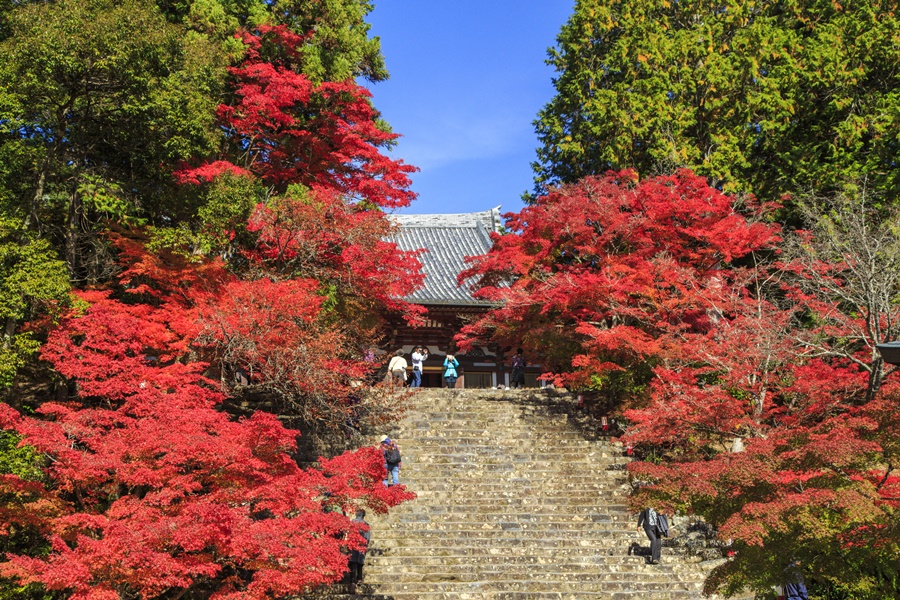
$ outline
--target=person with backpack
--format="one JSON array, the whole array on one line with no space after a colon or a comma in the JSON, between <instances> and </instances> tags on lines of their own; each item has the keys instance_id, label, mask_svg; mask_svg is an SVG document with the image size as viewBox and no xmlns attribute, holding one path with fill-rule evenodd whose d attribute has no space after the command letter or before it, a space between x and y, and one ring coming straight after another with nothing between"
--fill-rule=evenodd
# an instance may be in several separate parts
<instances>
[{"instance_id":1,"label":"person with backpack","mask_svg":"<svg viewBox=\"0 0 900 600\"><path fill-rule=\"evenodd\" d=\"M649 563L654 565L659 564L661 556L661 536L668 537L668 522L665 516L658 513L652 508L647 507L639 514L638 521L638 527L643 528L650 542L651 555Z\"/></svg>"},{"instance_id":2,"label":"person with backpack","mask_svg":"<svg viewBox=\"0 0 900 600\"><path fill-rule=\"evenodd\" d=\"M403 355L403 350L399 349L394 354L388 365L388 369L390 376L392 386L402 386L405 384L407 377L407 362Z\"/></svg>"},{"instance_id":3,"label":"person with backpack","mask_svg":"<svg viewBox=\"0 0 900 600\"><path fill-rule=\"evenodd\" d=\"M388 480L392 481L392 485L399 485L399 472L402 464L400 450L398 444L386 436L382 436L381 441L381 450L385 461L386 477L383 482L386 487L390 485Z\"/></svg>"}]
</instances>

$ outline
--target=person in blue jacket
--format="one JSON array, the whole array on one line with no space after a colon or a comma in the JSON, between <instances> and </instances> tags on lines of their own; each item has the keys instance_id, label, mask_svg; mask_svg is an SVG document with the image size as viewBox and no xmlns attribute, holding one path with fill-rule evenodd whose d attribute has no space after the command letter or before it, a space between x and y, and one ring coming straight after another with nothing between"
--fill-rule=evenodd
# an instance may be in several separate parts
<instances>
[{"instance_id":1,"label":"person in blue jacket","mask_svg":"<svg viewBox=\"0 0 900 600\"><path fill-rule=\"evenodd\" d=\"M443 365L445 369L444 376L447 388L454 388L458 377L457 368L459 365L453 354L448 354L445 358Z\"/></svg>"},{"instance_id":2,"label":"person in blue jacket","mask_svg":"<svg viewBox=\"0 0 900 600\"><path fill-rule=\"evenodd\" d=\"M785 600L808 600L808 593L801 569L800 562L795 560L785 569L785 580L783 588Z\"/></svg>"}]
</instances>

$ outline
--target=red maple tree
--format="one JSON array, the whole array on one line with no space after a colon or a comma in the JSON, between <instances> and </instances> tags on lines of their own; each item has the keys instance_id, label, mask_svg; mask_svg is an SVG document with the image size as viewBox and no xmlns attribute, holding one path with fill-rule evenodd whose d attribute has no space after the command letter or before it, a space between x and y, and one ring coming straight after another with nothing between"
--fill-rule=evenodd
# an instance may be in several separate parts
<instances>
[{"instance_id":1,"label":"red maple tree","mask_svg":"<svg viewBox=\"0 0 900 600\"><path fill-rule=\"evenodd\" d=\"M507 227L514 235L494 235L494 246L488 254L473 259L471 267L461 275L461 279L475 277L481 282L480 297L500 302L503 306L463 329L460 341L464 348L484 339L503 347L522 346L533 359L544 365L555 382L576 387L596 386L601 378L677 350L667 342L686 330L707 328L710 318L706 296L737 283L744 275L733 261L777 242L777 228L749 220L734 210L731 198L708 186L704 179L688 172L638 181L634 172L624 171L553 189L518 214L507 215Z\"/></svg>"},{"instance_id":2,"label":"red maple tree","mask_svg":"<svg viewBox=\"0 0 900 600\"><path fill-rule=\"evenodd\" d=\"M414 197L408 176L415 169L382 153L396 138L380 121L367 91L352 81L313 83L298 71L300 47L310 34L298 34L283 26L263 26L238 34L247 49L242 64L230 70L233 85L217 116L226 134L221 154L174 173L184 185L204 186L224 175L228 194L265 189L267 202L257 206L243 231L232 231L245 213L228 205L227 192L209 210L205 228L227 222L213 237L233 241L223 259L161 250L150 252L142 231L112 236L124 268L117 288L79 292L80 306L51 335L41 355L78 390L70 399L42 403L33 417L0 405L0 424L48 458L43 482L27 482L10 475L0 479L4 533L27 527L48 544L46 554L12 555L0 564L0 575L79 598L157 597L264 598L292 596L338 579L346 567L346 551L362 541L347 517L322 508L366 506L378 513L414 496L401 488L383 487L384 461L377 449L365 448L320 462L320 469L299 469L294 459L296 432L286 429L276 417L261 411L237 420L221 409L236 390L228 376L239 369L249 373L250 386L289 400L292 416L335 424L346 419L359 399L354 385L375 367L362 357L378 336L379 314L390 309L414 321L421 310L399 300L422 282L418 260L383 240L392 228L383 210L406 206Z\"/></svg>"},{"instance_id":3,"label":"red maple tree","mask_svg":"<svg viewBox=\"0 0 900 600\"><path fill-rule=\"evenodd\" d=\"M386 240L396 227L383 211L408 205L415 195L409 188L414 168L381 152L397 138L380 122L367 91L352 81L314 83L298 70L300 49L312 34L298 34L283 26L263 26L237 34L247 48L241 65L231 69L232 83L229 101L219 106L218 117L227 136L219 158L175 173L181 183L203 186L223 175L247 177L267 189L267 201L252 209L239 250L230 262L237 278L208 299L202 309L203 340L208 342L223 373L248 372L254 392L266 392L295 417L332 426L343 423L354 409L355 385L379 365L365 361L366 352L377 345L390 312L415 324L425 310L402 300L425 280L415 252L403 252ZM366 410L367 416L381 418L391 407L378 402Z\"/></svg>"},{"instance_id":4,"label":"red maple tree","mask_svg":"<svg viewBox=\"0 0 900 600\"><path fill-rule=\"evenodd\" d=\"M81 292L81 299L89 305L82 314L69 317L51 334L42 356L78 385L78 398L42 404L34 418L2 406L2 424L49 458L43 485L7 476L0 483L4 496L19 500L3 508L4 526L29 527L48 540L50 549L46 556L10 556L0 566L0 574L80 598L154 597L169 593L192 593L214 598L266 598L300 593L317 585L338 580L346 568L345 548L357 547L361 541L347 516L322 511L325 504L346 508L363 504L380 513L413 495L401 489L383 487L383 459L376 448L365 448L321 462L321 469L300 469L292 457L297 433L284 428L274 416L261 411L238 421L216 408L225 399L217 384L203 376L207 364L190 360L188 351L199 328L194 309L160 284L151 291L135 285L126 303L107 292ZM134 296L152 298L152 303L136 302Z\"/></svg>"},{"instance_id":5,"label":"red maple tree","mask_svg":"<svg viewBox=\"0 0 900 600\"><path fill-rule=\"evenodd\" d=\"M718 528L720 537L731 541L736 557L716 570L707 583L707 590L735 591L746 584L760 591L778 581L778 575L792 560L800 560L814 580L849 597L880 598L896 594L895 574L900 553L896 512L900 504L897 472L900 407L897 384L886 376L874 345L894 338L900 307L892 299L898 255L891 217L879 219L869 207L832 207L826 226L814 221L817 231L795 232L783 247L785 257L769 265L757 265L757 282L768 283L746 291L747 307L726 314L704 335L685 335L681 358L657 369L647 407L625 412L632 423L624 439L660 460L633 463L629 468L635 478L654 483L635 494L634 507L651 503L699 515Z\"/></svg>"},{"instance_id":6,"label":"red maple tree","mask_svg":"<svg viewBox=\"0 0 900 600\"><path fill-rule=\"evenodd\" d=\"M233 78L233 100L218 107L218 117L228 132L226 152L220 160L181 170L176 175L181 181L197 183L213 178L223 172L251 172L280 194L291 184L302 184L308 188L335 191L348 199L383 208L396 208L408 205L416 195L409 188L409 176L416 168L385 156L381 150L398 138L378 120L379 115L372 105L370 92L353 81L314 83L297 70L299 52L306 37L283 26L261 25L256 30L237 33L246 48L243 64L230 70Z\"/></svg>"}]
</instances>

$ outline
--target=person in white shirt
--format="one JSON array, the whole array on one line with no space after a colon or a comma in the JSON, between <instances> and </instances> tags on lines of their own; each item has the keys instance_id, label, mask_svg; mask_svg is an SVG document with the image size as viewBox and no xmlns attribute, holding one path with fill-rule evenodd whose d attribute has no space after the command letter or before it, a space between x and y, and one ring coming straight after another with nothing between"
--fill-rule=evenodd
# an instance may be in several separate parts
<instances>
[{"instance_id":1,"label":"person in white shirt","mask_svg":"<svg viewBox=\"0 0 900 600\"><path fill-rule=\"evenodd\" d=\"M396 351L389 364L388 369L391 376L391 381L393 386L403 386L405 383L407 375L407 363L403 355L402 349Z\"/></svg>"},{"instance_id":2,"label":"person in white shirt","mask_svg":"<svg viewBox=\"0 0 900 600\"><path fill-rule=\"evenodd\" d=\"M423 362L429 355L428 350L421 346L417 346L412 353L412 359L413 379L410 387L417 388L421 387Z\"/></svg>"}]
</instances>

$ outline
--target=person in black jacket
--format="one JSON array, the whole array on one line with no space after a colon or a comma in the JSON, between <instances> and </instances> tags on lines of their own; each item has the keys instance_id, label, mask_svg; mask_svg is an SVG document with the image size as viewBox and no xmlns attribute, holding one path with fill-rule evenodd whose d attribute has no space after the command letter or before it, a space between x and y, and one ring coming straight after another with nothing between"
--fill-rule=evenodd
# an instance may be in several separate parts
<instances>
[{"instance_id":1,"label":"person in black jacket","mask_svg":"<svg viewBox=\"0 0 900 600\"><path fill-rule=\"evenodd\" d=\"M638 527L643 528L650 542L651 554L650 563L655 565L660 563L661 547L661 536L663 533L661 525L661 516L652 508L649 507L640 512L638 519ZM667 526L665 533L667 533Z\"/></svg>"},{"instance_id":2,"label":"person in black jacket","mask_svg":"<svg viewBox=\"0 0 900 600\"><path fill-rule=\"evenodd\" d=\"M359 527L359 533L365 540L365 546L363 550L352 550L350 554L349 565L349 572L350 592L356 594L356 584L363 582L363 568L365 557L370 539L370 531L368 523L364 519L366 512L362 509L358 509L352 523Z\"/></svg>"},{"instance_id":3,"label":"person in black jacket","mask_svg":"<svg viewBox=\"0 0 900 600\"><path fill-rule=\"evenodd\" d=\"M382 436L380 443L381 450L385 461L385 467L387 474L383 484L387 487L392 484L399 485L399 474L402 464L399 445L397 443L386 436Z\"/></svg>"}]
</instances>

